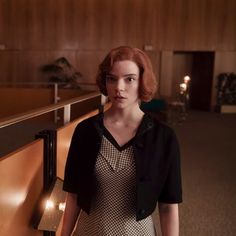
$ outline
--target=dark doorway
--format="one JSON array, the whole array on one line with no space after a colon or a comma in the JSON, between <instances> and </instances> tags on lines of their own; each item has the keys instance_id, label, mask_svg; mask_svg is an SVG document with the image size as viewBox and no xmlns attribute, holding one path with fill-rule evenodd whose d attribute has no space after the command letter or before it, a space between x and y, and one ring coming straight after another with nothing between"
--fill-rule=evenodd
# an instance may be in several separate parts
<instances>
[{"instance_id":1,"label":"dark doorway","mask_svg":"<svg viewBox=\"0 0 236 236\"><path fill-rule=\"evenodd\" d=\"M179 84L183 82L183 77L187 75L191 78L190 84L189 95L190 100L189 101L189 108L207 111L211 110L211 100L212 88L214 64L214 56L215 56L214 52L208 52L202 51L198 52L194 51L179 51L175 52L174 51L173 68L172 92L173 97L179 93Z\"/></svg>"},{"instance_id":2,"label":"dark doorway","mask_svg":"<svg viewBox=\"0 0 236 236\"><path fill-rule=\"evenodd\" d=\"M193 55L191 78L190 91L190 108L202 110L209 111L211 107L211 99L212 85L214 65L214 52L194 52Z\"/></svg>"}]
</instances>

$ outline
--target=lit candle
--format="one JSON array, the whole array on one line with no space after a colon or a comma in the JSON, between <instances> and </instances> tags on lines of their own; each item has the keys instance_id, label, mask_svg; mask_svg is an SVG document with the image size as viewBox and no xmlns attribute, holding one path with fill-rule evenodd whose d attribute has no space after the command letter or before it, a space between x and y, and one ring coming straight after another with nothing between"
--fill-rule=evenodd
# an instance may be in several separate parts
<instances>
[{"instance_id":1,"label":"lit candle","mask_svg":"<svg viewBox=\"0 0 236 236\"><path fill-rule=\"evenodd\" d=\"M190 81L190 77L187 75L185 76L184 77L184 83L186 84Z\"/></svg>"},{"instance_id":2,"label":"lit candle","mask_svg":"<svg viewBox=\"0 0 236 236\"><path fill-rule=\"evenodd\" d=\"M186 91L187 87L188 86L184 83L181 83L180 86L180 90L182 91Z\"/></svg>"}]
</instances>

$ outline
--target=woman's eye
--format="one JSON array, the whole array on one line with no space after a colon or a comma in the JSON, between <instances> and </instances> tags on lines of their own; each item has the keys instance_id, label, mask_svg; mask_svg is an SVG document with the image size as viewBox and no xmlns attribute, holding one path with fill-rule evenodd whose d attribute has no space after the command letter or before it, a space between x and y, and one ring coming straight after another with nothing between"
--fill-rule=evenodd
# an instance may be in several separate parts
<instances>
[{"instance_id":1,"label":"woman's eye","mask_svg":"<svg viewBox=\"0 0 236 236\"><path fill-rule=\"evenodd\" d=\"M132 77L131 77L127 77L127 80L128 82L132 82L136 79Z\"/></svg>"}]
</instances>

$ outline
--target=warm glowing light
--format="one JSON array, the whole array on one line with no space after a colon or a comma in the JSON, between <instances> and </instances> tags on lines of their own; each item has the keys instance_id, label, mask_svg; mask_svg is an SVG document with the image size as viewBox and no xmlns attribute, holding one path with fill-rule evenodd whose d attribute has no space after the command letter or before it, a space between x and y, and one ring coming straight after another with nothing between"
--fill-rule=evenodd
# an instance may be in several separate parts
<instances>
[{"instance_id":1,"label":"warm glowing light","mask_svg":"<svg viewBox=\"0 0 236 236\"><path fill-rule=\"evenodd\" d=\"M66 203L65 202L63 203L59 203L59 210L64 211L65 209Z\"/></svg>"},{"instance_id":2,"label":"warm glowing light","mask_svg":"<svg viewBox=\"0 0 236 236\"><path fill-rule=\"evenodd\" d=\"M188 83L190 81L190 77L188 76L184 76L184 83Z\"/></svg>"},{"instance_id":3,"label":"warm glowing light","mask_svg":"<svg viewBox=\"0 0 236 236\"><path fill-rule=\"evenodd\" d=\"M14 190L10 190L6 192L1 192L0 197L0 201L3 205L12 206L19 206L24 203L25 199L26 199L27 193L26 191L22 191L21 189L18 189Z\"/></svg>"},{"instance_id":4,"label":"warm glowing light","mask_svg":"<svg viewBox=\"0 0 236 236\"><path fill-rule=\"evenodd\" d=\"M54 208L55 206L54 202L50 200L47 200L46 203L45 209L48 210L50 210Z\"/></svg>"},{"instance_id":5,"label":"warm glowing light","mask_svg":"<svg viewBox=\"0 0 236 236\"><path fill-rule=\"evenodd\" d=\"M186 91L187 87L188 86L184 83L182 83L180 84L180 88L182 91Z\"/></svg>"}]
</instances>

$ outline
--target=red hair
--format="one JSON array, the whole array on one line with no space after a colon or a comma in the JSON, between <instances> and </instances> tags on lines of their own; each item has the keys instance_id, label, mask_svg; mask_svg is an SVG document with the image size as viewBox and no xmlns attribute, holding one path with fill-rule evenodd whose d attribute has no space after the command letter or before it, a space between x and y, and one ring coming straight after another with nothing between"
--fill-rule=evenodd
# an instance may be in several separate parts
<instances>
[{"instance_id":1,"label":"red hair","mask_svg":"<svg viewBox=\"0 0 236 236\"><path fill-rule=\"evenodd\" d=\"M96 79L97 84L101 92L107 97L106 82L106 76L112 69L114 63L118 61L130 60L136 63L140 70L139 97L142 101L150 101L153 97L156 91L157 84L155 75L154 74L151 62L149 58L146 53L139 49L126 46L122 46L111 50L99 66L98 73Z\"/></svg>"}]
</instances>

